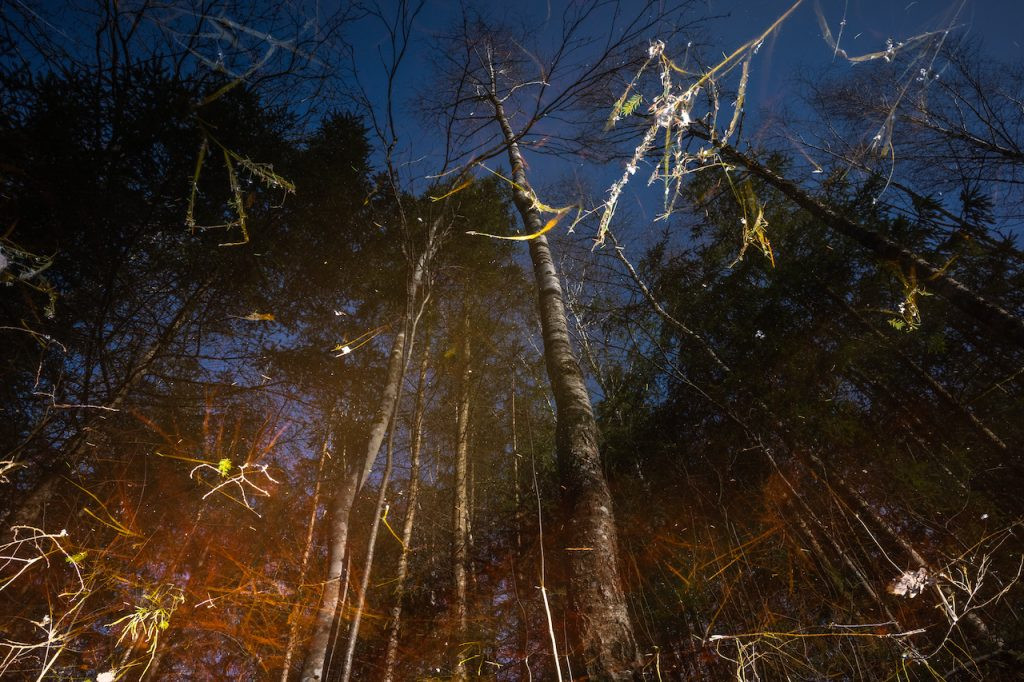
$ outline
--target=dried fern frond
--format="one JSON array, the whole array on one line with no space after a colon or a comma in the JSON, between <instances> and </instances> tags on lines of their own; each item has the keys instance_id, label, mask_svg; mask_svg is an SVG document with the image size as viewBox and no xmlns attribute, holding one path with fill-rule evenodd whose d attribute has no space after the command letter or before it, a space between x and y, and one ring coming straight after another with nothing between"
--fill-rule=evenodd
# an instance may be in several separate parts
<instances>
[{"instance_id":1,"label":"dried fern frond","mask_svg":"<svg viewBox=\"0 0 1024 682\"><path fill-rule=\"evenodd\" d=\"M247 204L236 166L249 172L250 176L269 189L281 189L287 194L295 194L296 188L294 184L274 171L272 164L257 162L232 150L214 137L200 121L200 128L203 133L191 182L191 186L185 221L189 230L238 227L241 232L241 240L221 243L220 246L237 246L247 244L249 239L246 208ZM197 225L195 217L195 206L198 195L199 180L206 161L211 143L215 144L222 152L231 194L229 203L236 220L224 224L201 226Z\"/></svg>"}]
</instances>

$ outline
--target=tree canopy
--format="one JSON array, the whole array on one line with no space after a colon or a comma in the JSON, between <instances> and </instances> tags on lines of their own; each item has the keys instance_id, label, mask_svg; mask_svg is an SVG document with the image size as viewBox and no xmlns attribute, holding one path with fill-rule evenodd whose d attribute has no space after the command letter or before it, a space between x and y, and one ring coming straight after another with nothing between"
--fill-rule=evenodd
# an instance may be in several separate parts
<instances>
[{"instance_id":1,"label":"tree canopy","mask_svg":"<svg viewBox=\"0 0 1024 682\"><path fill-rule=\"evenodd\" d=\"M1021 250L1024 71L956 2L887 41L855 9L781 2L769 22L737 33L731 3L583 1L494 9L483 3L343 2L332 8L227 1L156 3L88 2L0 8L0 678L48 680L628 680L1014 679L1023 653L1024 501L1024 257ZM787 50L816 63L782 84L767 64ZM794 27L815 49L776 46ZM769 89L785 91L788 104L770 109Z\"/></svg>"}]
</instances>

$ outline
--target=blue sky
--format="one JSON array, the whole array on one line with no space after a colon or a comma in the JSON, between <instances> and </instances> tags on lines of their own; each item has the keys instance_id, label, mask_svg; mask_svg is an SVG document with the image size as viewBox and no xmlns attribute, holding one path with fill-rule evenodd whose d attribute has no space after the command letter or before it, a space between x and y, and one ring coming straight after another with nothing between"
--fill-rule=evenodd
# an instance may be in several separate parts
<instances>
[{"instance_id":1,"label":"blue sky","mask_svg":"<svg viewBox=\"0 0 1024 682\"><path fill-rule=\"evenodd\" d=\"M1024 38L1018 34L1024 23L1024 0L805 0L764 44L752 64L743 139L753 141L772 113L794 112L799 116L811 114L801 100L801 81L823 75L836 76L859 67L840 58L823 38L816 11L819 7L834 35L842 32L841 45L851 56L883 50L888 39L898 42L922 33L956 25L949 40L979 39L990 57L1009 63L1024 63ZM440 130L431 129L420 114L418 98L432 78L430 65L436 36L457 21L462 4L513 24L527 24L538 45L551 44L558 36L562 10L583 0L525 0L498 4L492 0L427 0L414 28L414 39L396 82L396 112L399 131L398 158L413 191L424 190L427 176L438 171L443 141ZM692 0L691 17L710 17L692 39L706 47L705 59L710 60L745 43L765 29L794 3L790 0ZM388 40L379 22L365 19L348 27L343 36L353 44L360 77L380 112L384 98L382 73L378 51L388 47ZM578 172L586 172L594 191L599 193L621 172L622 164L595 169L577 160L550 159L525 151L537 189ZM93 28L75 22L69 7L88 8L91 3L50 0L35 6L54 22L48 26L83 51L89 50L94 40ZM340 0L288 0L287 13L304 21L329 16ZM327 68L340 68L338 51L329 49L317 54ZM215 35L202 44L200 50L208 60L214 60L220 40ZM323 100L306 103L321 111L351 106L341 102ZM258 26L253 55L259 56L264 50L257 33L271 28ZM194 27L188 14L181 15L182 29ZM314 21L305 26L304 37L314 37ZM294 36L276 33L274 38L288 40ZM625 0L623 7L639 4L639 0ZM380 0L382 6L394 5L395 0ZM645 199L632 202L644 210ZM548 203L560 203L560 197L552 197ZM185 7L171 2L168 7Z\"/></svg>"},{"instance_id":2,"label":"blue sky","mask_svg":"<svg viewBox=\"0 0 1024 682\"><path fill-rule=\"evenodd\" d=\"M772 37L767 40L753 63L747 109L746 139L750 139L762 119L761 114L799 107L800 79L827 73L834 76L858 66L839 58L823 38L816 11L819 6L834 35L845 18L840 44L851 56L883 50L889 38L895 42L955 24L950 40L981 38L989 55L999 60L1024 62L1024 37L1017 34L1024 23L1024 0L819 0L805 0ZM408 60L398 78L398 108L404 158L428 174L434 154L438 152L439 138L423 127L422 117L417 115L417 95L430 77L429 60L433 36L444 31L458 16L460 4L457 0L429 0L418 21ZM707 58L730 51L759 34L793 4L791 0L695 0L692 15L717 17L705 23L703 33L693 35L698 42L708 45ZM571 0L531 0L501 5L489 2L467 0L467 4L514 23L520 20L534 27L538 42L557 34L560 12ZM361 77L373 95L381 98L377 52L386 39L372 24L362 24L352 34L360 60ZM553 165L538 157L534 163L541 182L555 180L558 174ZM417 176L410 165L410 178Z\"/></svg>"},{"instance_id":3,"label":"blue sky","mask_svg":"<svg viewBox=\"0 0 1024 682\"><path fill-rule=\"evenodd\" d=\"M991 56L1006 62L1024 62L1024 37L1019 33L1024 24L1024 0L820 0L818 4L834 36L838 33L841 21L845 18L841 46L852 56L884 49L887 39L898 41L951 25L960 26L951 35L952 40L980 38ZM831 67L838 69L853 69L858 67L839 59L822 37L813 0L806 0L782 26L772 38L766 42L756 66L758 77L752 84L753 105L771 109L796 91L794 79L822 72ZM792 3L778 0L705 0L704 5L711 11L728 13L728 17L712 22L711 31L714 41L724 47L740 44L758 32L759 27L767 26Z\"/></svg>"},{"instance_id":4,"label":"blue sky","mask_svg":"<svg viewBox=\"0 0 1024 682\"><path fill-rule=\"evenodd\" d=\"M843 19L841 46L853 55L881 50L889 37L897 42L921 33L957 24L950 40L980 38L991 57L1007 62L1024 63L1024 36L1018 35L1024 24L1024 0L805 0L764 45L753 63L748 101L748 133L756 126L760 111L777 111L798 101L798 79L857 67L838 58L822 37L815 10L818 6L836 35ZM425 173L437 148L436 131L424 130L416 98L431 77L430 63L435 35L446 31L458 17L463 5L511 23L529 25L538 44L554 42L560 29L559 18L565 7L579 4L583 0L525 0L503 3L488 0L428 0L417 20L409 55L398 77L396 92L402 148L408 160L421 159ZM692 0L691 17L713 17L693 39L707 46L706 58L711 59L758 35L793 4L793 0ZM383 98L379 50L387 47L387 38L378 22L363 20L344 30L344 38L353 44L361 77L379 106ZM47 29L64 37L64 44L80 42L79 50L90 51L94 43L93 28L79 24L68 8L89 8L91 3L66 0L47 0L28 4L53 21ZM321 22L346 0L286 0L286 15L306 20L317 18ZM218 47L210 39L200 49L212 61ZM330 49L322 53L327 68L333 68L338 52ZM195 28L187 13L181 16L181 29ZM313 37L313 21L303 31L304 37ZM639 0L625 0L623 8L639 5ZM167 7L185 9L186 3L170 3ZM295 37L274 32L275 38L287 40ZM122 11L130 11L133 3L122 3ZM397 0L379 0L384 8ZM333 102L317 108L338 107ZM259 25L256 30L273 30Z\"/></svg>"}]
</instances>

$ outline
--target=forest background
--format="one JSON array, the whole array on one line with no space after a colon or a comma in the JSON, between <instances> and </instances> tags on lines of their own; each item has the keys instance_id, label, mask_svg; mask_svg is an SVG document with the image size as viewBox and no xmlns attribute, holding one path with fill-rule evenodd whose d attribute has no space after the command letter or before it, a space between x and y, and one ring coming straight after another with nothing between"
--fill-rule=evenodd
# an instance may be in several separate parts
<instances>
[{"instance_id":1,"label":"forest background","mask_svg":"<svg viewBox=\"0 0 1024 682\"><path fill-rule=\"evenodd\" d=\"M1015 679L1024 648L1020 614L1024 333L1020 233L1024 216L1024 52L1015 33L1024 11L1016 2L536 2L505 7L439 2L268 3L95 1L0 4L0 676L12 679L305 679Z\"/></svg>"}]
</instances>

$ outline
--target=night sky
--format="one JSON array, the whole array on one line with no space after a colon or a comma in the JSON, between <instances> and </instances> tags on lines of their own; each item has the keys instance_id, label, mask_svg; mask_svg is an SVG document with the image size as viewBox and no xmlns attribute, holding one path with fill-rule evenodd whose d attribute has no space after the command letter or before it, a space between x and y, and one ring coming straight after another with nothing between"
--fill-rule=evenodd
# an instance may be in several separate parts
<instances>
[{"instance_id":1,"label":"night sky","mask_svg":"<svg viewBox=\"0 0 1024 682\"><path fill-rule=\"evenodd\" d=\"M1024 250L1024 0L249 0L0 0L0 680L453 680L1019 679L1024 652ZM418 14L406 24L393 15L410 4Z\"/></svg>"},{"instance_id":2,"label":"night sky","mask_svg":"<svg viewBox=\"0 0 1024 682\"><path fill-rule=\"evenodd\" d=\"M1024 23L1024 3L1011 0L934 0L889 2L885 0L805 0L766 42L753 63L747 116L755 118L763 111L778 112L799 104L799 79L856 67L837 57L822 36L816 12L819 7L835 36L844 17L846 22L839 45L853 56L884 50L887 38L897 42L930 31L951 27L950 41L979 40L992 58L1010 63L1024 58L1024 46L1018 30ZM428 1L417 23L418 39L411 46L409 56L398 78L400 124L407 132L410 159L419 159L433 150L426 145L417 109L417 96L430 77L430 39L445 32L458 15L460 3L449 0ZM706 46L707 59L730 52L763 31L793 4L785 0L701 0L693 4L692 17L711 16L690 34L695 42ZM547 37L554 38L562 3L545 0L533 0L499 9L491 3L467 3L485 14L518 25L527 25L539 44ZM387 38L369 22L362 22L352 35L362 80L372 95L381 96L380 79L373 74L381 62L374 57Z\"/></svg>"},{"instance_id":3,"label":"night sky","mask_svg":"<svg viewBox=\"0 0 1024 682\"><path fill-rule=\"evenodd\" d=\"M822 78L836 78L851 70L868 66L844 61L823 38L818 16L820 12L848 55L854 57L884 50L889 39L897 44L927 32L949 29L949 45L979 43L990 58L1008 63L1024 58L1024 47L1017 30L1024 25L1024 3L1011 0L937 0L888 2L884 0L805 0L765 42L752 62L743 133L744 143L779 146L779 124L791 116L803 121L815 118L805 99L807 84ZM450 0L428 1L416 23L414 39L396 81L396 113L400 139L397 149L408 182L423 189L440 166L444 141L418 111L427 84L432 81L433 39L446 32L459 15L461 3ZM683 51L688 40L701 47L705 63L731 52L761 33L794 4L787 1L697 0L688 16L703 20L691 30L683 32L668 49ZM621 173L624 161L613 162L602 167L539 154L525 150L534 186L547 189L567 182L582 182L597 198ZM522 27L540 49L557 41L563 3L544 0L498 6L492 3L467 3L485 16ZM374 21L361 21L350 34L360 81L379 109L383 107L385 96L379 51L387 46L387 39ZM626 187L624 204L631 205L644 224L658 212L661 190L650 190L635 182ZM551 202L565 202L572 198L553 196ZM537 129L543 131L551 122L542 122ZM649 236L654 236L661 228L654 225Z\"/></svg>"}]
</instances>

